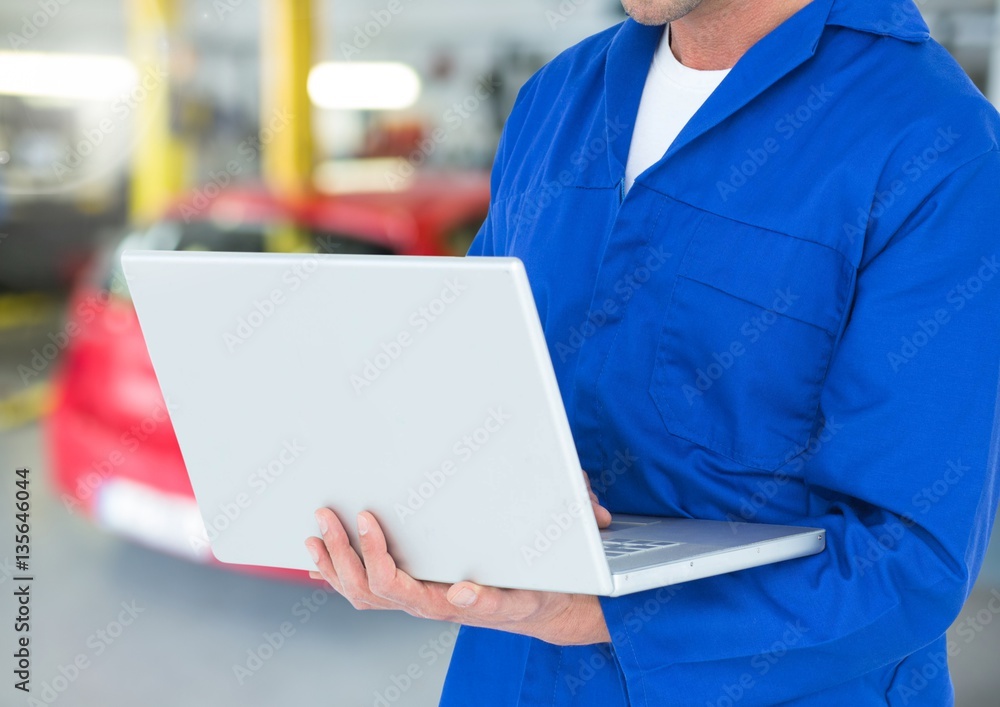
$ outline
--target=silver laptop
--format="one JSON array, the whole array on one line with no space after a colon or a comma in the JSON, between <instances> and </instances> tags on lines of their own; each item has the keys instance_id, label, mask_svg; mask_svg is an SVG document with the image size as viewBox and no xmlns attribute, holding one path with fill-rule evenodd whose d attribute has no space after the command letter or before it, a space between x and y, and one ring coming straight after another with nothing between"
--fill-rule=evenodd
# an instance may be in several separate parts
<instances>
[{"instance_id":1,"label":"silver laptop","mask_svg":"<svg viewBox=\"0 0 1000 707\"><path fill-rule=\"evenodd\" d=\"M615 596L810 555L825 548L823 529L617 515L611 528L598 530L524 267L517 259L154 252L126 252L121 260L148 347L215 556L222 562L307 570L315 568L302 542L317 531L312 512L325 505L342 517L357 548L354 519L360 510L372 511L386 531L391 553L403 569L418 579L451 583L464 580L502 587Z\"/></svg>"}]
</instances>

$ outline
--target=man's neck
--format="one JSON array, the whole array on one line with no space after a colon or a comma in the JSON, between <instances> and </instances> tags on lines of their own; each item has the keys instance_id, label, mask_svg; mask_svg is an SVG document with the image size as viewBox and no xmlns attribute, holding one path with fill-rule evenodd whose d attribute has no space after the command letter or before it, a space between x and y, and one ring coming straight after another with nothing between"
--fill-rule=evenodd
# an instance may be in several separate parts
<instances>
[{"instance_id":1,"label":"man's neck","mask_svg":"<svg viewBox=\"0 0 1000 707\"><path fill-rule=\"evenodd\" d=\"M684 17L671 23L671 46L675 55L683 65L700 70L718 70L732 68L753 45L811 2L811 0L774 0L767 2L747 2L743 0L706 0L703 4Z\"/></svg>"}]
</instances>

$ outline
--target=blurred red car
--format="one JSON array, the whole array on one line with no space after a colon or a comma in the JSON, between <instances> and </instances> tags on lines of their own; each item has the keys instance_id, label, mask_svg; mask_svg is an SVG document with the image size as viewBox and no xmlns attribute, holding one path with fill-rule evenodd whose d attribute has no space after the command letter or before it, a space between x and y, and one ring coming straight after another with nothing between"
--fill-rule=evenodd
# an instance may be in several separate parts
<instances>
[{"instance_id":1,"label":"blurred red car","mask_svg":"<svg viewBox=\"0 0 1000 707\"><path fill-rule=\"evenodd\" d=\"M199 513L169 417L118 262L124 248L256 252L291 250L302 252L373 254L463 255L488 211L489 190L486 178L476 175L462 178L424 178L409 191L383 195L366 194L312 198L299 202L282 201L263 190L228 189L210 200L200 194L179 203L158 223L147 229L130 233L96 262L92 275L79 285L70 300L65 329L53 341L63 342L60 365L54 377L54 408L44 424L54 484L65 506L91 518L100 526L145 545L202 562L215 562L208 545L209 535ZM247 567L248 571L305 578L306 574Z\"/></svg>"}]
</instances>

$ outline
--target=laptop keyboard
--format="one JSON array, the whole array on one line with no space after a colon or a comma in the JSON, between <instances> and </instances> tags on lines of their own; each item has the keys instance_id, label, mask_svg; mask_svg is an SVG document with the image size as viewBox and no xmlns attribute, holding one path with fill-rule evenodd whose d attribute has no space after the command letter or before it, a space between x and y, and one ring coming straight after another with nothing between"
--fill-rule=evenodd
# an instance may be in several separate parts
<instances>
[{"instance_id":1,"label":"laptop keyboard","mask_svg":"<svg viewBox=\"0 0 1000 707\"><path fill-rule=\"evenodd\" d=\"M608 558L615 558L674 546L680 544L675 542L652 540L616 540L606 539L602 541L605 553Z\"/></svg>"}]
</instances>

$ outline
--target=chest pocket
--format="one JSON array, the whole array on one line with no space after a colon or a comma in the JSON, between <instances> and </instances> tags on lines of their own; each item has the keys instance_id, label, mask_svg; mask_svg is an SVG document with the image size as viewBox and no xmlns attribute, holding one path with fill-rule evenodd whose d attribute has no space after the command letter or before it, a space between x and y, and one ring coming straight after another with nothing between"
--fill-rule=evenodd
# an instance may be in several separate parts
<instances>
[{"instance_id":1,"label":"chest pocket","mask_svg":"<svg viewBox=\"0 0 1000 707\"><path fill-rule=\"evenodd\" d=\"M704 215L683 256L660 333L649 391L669 432L744 465L769 471L777 469L805 450L818 422L820 395L854 281L854 269L840 253L823 245L734 221L712 214Z\"/></svg>"}]
</instances>

